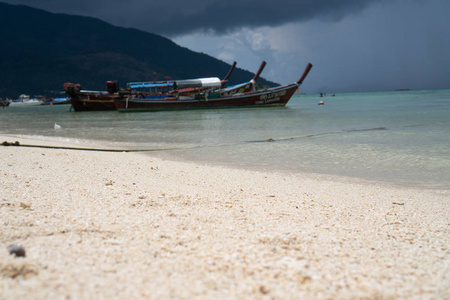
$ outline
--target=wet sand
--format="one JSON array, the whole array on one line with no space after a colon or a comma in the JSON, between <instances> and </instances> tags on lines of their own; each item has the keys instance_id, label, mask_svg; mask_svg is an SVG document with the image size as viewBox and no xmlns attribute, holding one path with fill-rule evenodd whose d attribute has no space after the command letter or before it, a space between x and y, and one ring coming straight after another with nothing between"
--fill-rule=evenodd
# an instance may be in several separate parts
<instances>
[{"instance_id":1,"label":"wet sand","mask_svg":"<svg viewBox=\"0 0 450 300\"><path fill-rule=\"evenodd\" d=\"M398 187L349 179L306 174L287 174L249 171L164 160L147 154L1 146L0 166L1 178L0 214L2 223L0 250L0 299L132 299L397 299L450 299L450 191L426 190ZM55 142L0 136L0 141L47 145ZM24 246L26 258L9 255L7 247L12 244Z\"/></svg>"}]
</instances>

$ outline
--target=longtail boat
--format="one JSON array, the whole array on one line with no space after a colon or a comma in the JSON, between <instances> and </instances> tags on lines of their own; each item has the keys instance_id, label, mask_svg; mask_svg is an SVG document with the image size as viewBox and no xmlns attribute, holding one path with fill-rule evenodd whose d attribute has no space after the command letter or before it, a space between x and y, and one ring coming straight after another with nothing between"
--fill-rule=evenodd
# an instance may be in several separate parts
<instances>
[{"instance_id":1,"label":"longtail boat","mask_svg":"<svg viewBox=\"0 0 450 300\"><path fill-rule=\"evenodd\" d=\"M134 95L114 100L117 108L119 112L148 111L171 110L194 109L221 108L258 107L275 106L285 106L295 92L303 82L312 67L311 63L308 64L299 80L291 84L259 90L254 90L254 82L259 76L260 72L265 65L264 61L262 65L251 81L234 87L219 89L212 88L203 92L190 95L178 95L174 92L171 97L165 97L152 99L136 97Z\"/></svg>"},{"instance_id":2,"label":"longtail boat","mask_svg":"<svg viewBox=\"0 0 450 300\"><path fill-rule=\"evenodd\" d=\"M171 98L170 92L176 87L180 94L191 94L201 92L210 87L212 83L210 79L201 79L199 80L183 80L179 81L150 82L128 83L126 89L119 89L117 81L106 81L106 91L83 90L80 84L66 83L64 85L65 92L70 96L72 107L75 111L93 111L116 110L115 100L126 99L132 96L140 98ZM214 77L214 87L220 86L222 89L226 84L236 65L235 61L226 76L221 80ZM163 90L159 92L150 92L152 91L143 92L135 91L134 89L148 87L156 87ZM179 82L177 87L176 82Z\"/></svg>"},{"instance_id":3,"label":"longtail boat","mask_svg":"<svg viewBox=\"0 0 450 300\"><path fill-rule=\"evenodd\" d=\"M176 100L174 99L185 100L194 99L200 95L207 93L211 94L211 90L217 95L223 96L238 93L248 92L254 90L256 81L259 77L267 62L263 61L252 80L226 88L225 87L227 81L237 62L234 62L228 74L221 80L216 77L202 78L183 80L178 80L171 82L157 82L153 81L149 82L135 82L127 83L127 90L132 91L122 99L117 99L118 101L122 100L127 101L131 99L150 100L150 99L169 100Z\"/></svg>"},{"instance_id":4,"label":"longtail boat","mask_svg":"<svg viewBox=\"0 0 450 300\"><path fill-rule=\"evenodd\" d=\"M115 110L116 108L114 103L114 99L123 97L123 93L120 92L117 87L117 82L113 81L107 81L107 91L102 91L82 90L80 84L66 83L64 85L65 92L69 96L72 107L75 111L94 111Z\"/></svg>"}]
</instances>

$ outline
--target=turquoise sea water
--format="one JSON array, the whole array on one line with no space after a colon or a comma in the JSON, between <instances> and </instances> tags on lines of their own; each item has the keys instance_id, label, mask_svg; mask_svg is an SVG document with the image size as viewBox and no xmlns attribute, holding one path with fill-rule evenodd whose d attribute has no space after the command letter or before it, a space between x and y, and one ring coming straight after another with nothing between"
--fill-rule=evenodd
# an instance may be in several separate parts
<instances>
[{"instance_id":1,"label":"turquoise sea water","mask_svg":"<svg viewBox=\"0 0 450 300\"><path fill-rule=\"evenodd\" d=\"M104 141L108 146L116 148L151 149L174 148L178 150L161 150L150 154L172 159L179 159L253 169L286 172L305 172L347 176L411 186L442 189L450 189L450 90L426 90L422 91L401 91L366 93L353 93L330 95L321 98L317 95L295 95L284 108L226 109L133 113L119 113L115 111L95 112L71 112L68 105L23 107L11 107L0 111L0 133L39 137L50 137L56 140L94 139ZM61 129L54 129L54 123L61 125ZM317 105L322 100L326 105Z\"/></svg>"}]
</instances>

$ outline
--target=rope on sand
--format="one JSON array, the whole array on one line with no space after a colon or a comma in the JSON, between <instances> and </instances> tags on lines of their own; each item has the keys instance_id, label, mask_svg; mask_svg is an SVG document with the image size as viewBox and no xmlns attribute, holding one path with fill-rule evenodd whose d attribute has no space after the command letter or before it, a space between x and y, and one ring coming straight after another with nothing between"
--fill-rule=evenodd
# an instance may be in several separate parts
<instances>
[{"instance_id":1,"label":"rope on sand","mask_svg":"<svg viewBox=\"0 0 450 300\"><path fill-rule=\"evenodd\" d=\"M9 142L5 141L0 145L5 146L27 147L40 148L55 149L72 150L91 151L114 152L146 152L157 151L176 150L187 149L185 148L168 148L146 149L114 149L94 148L76 147L56 146L36 145L24 144L20 144L18 141L14 142Z\"/></svg>"}]
</instances>

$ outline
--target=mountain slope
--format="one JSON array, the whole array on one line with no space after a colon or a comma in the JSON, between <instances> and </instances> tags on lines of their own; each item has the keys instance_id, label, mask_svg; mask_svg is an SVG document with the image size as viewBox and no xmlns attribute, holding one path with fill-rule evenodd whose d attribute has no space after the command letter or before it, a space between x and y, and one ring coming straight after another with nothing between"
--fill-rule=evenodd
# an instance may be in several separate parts
<instances>
[{"instance_id":1,"label":"mountain slope","mask_svg":"<svg viewBox=\"0 0 450 300\"><path fill-rule=\"evenodd\" d=\"M104 89L106 80L118 80L123 86L126 82L152 80L156 71L159 81L168 75L174 79L182 79L213 76L224 77L231 66L206 54L195 52L177 45L167 38L138 30L114 26L94 18L50 13L45 11L24 6L0 3L0 19L2 23L0 34L2 41L0 48L0 97L17 97L20 93L35 94L42 94L46 91L52 90L61 91L64 82L76 82L88 89ZM236 68L228 82L232 84L247 81L253 77L253 73ZM268 85L275 85L261 78L258 82Z\"/></svg>"}]
</instances>

